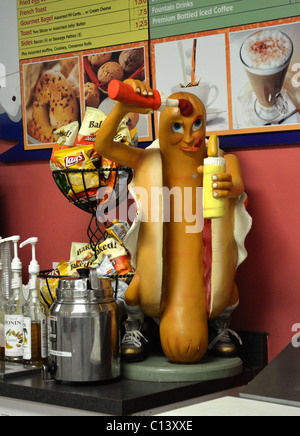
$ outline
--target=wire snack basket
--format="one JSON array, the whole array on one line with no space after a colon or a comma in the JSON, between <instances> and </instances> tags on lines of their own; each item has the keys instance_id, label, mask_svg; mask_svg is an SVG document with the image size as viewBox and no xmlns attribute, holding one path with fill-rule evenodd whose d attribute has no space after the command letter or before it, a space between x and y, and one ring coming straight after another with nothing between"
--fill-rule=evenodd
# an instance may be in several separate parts
<instances>
[{"instance_id":1,"label":"wire snack basket","mask_svg":"<svg viewBox=\"0 0 300 436\"><path fill-rule=\"evenodd\" d=\"M54 180L56 184L62 193L68 200L72 204L91 215L87 230L87 234L92 248L96 253L97 245L106 238L106 230L107 222L106 217L109 211L118 207L121 202L127 198L128 186L132 178L132 170L126 167L109 168L103 167L96 169L73 170L71 169L57 170L52 172ZM83 187L79 192L78 186Z\"/></svg>"}]
</instances>

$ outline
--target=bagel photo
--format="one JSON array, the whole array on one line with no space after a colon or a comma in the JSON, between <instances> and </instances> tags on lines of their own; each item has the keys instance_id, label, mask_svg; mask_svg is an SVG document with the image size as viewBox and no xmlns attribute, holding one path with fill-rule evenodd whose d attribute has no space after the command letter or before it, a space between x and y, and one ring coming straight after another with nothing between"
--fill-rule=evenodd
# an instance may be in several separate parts
<instances>
[{"instance_id":1,"label":"bagel photo","mask_svg":"<svg viewBox=\"0 0 300 436\"><path fill-rule=\"evenodd\" d=\"M76 57L52 61L25 64L23 71L24 90L26 110L27 138L28 144L53 144L57 139L54 133L57 129L76 121L80 121L80 95L79 72L79 59Z\"/></svg>"}]
</instances>

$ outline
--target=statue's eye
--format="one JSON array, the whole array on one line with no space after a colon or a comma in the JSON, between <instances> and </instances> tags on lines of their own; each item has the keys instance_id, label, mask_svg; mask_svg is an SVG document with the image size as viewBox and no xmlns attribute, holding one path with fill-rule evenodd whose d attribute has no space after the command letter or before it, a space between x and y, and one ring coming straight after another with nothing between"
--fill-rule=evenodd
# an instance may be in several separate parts
<instances>
[{"instance_id":1,"label":"statue's eye","mask_svg":"<svg viewBox=\"0 0 300 436\"><path fill-rule=\"evenodd\" d=\"M183 135L184 131L183 126L181 123L177 122L175 123L173 123L172 128L175 134L176 133L182 133Z\"/></svg>"},{"instance_id":2,"label":"statue's eye","mask_svg":"<svg viewBox=\"0 0 300 436\"><path fill-rule=\"evenodd\" d=\"M202 120L203 119L199 118L193 123L193 129L192 129L194 132L200 130L200 129L202 125Z\"/></svg>"}]
</instances>

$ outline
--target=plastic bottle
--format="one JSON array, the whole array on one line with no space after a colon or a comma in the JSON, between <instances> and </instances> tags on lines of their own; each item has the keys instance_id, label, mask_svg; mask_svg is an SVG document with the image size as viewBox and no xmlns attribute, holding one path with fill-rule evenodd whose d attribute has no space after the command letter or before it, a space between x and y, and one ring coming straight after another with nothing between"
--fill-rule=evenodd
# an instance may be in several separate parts
<instances>
[{"instance_id":1,"label":"plastic bottle","mask_svg":"<svg viewBox=\"0 0 300 436\"><path fill-rule=\"evenodd\" d=\"M23 359L23 309L25 302L22 289L22 264L18 256L18 243L20 240L20 236L15 236L2 240L0 243L13 242L14 246L14 257L11 263L12 280L11 283L11 296L5 304L5 361L18 363L22 363Z\"/></svg>"},{"instance_id":2,"label":"plastic bottle","mask_svg":"<svg viewBox=\"0 0 300 436\"><path fill-rule=\"evenodd\" d=\"M36 245L38 241L38 238L29 238L20 245L20 249L31 243L32 249L32 259L28 268L29 274L29 296L28 300L24 306L23 311L24 316L23 323L24 340L23 351L23 362L25 366L40 367L47 363L48 353L47 317L47 308L40 302L38 287L38 275L40 271L39 265L36 259Z\"/></svg>"},{"instance_id":3,"label":"plastic bottle","mask_svg":"<svg viewBox=\"0 0 300 436\"><path fill-rule=\"evenodd\" d=\"M0 361L4 361L5 355L5 315L4 302L2 298L0 300Z\"/></svg>"},{"instance_id":4,"label":"plastic bottle","mask_svg":"<svg viewBox=\"0 0 300 436\"><path fill-rule=\"evenodd\" d=\"M3 266L1 253L2 251L0 247L0 362L4 360L5 352L5 338L4 317L4 303L3 284ZM2 239L2 237L0 237L0 242ZM1 247L2 247L2 243L0 246Z\"/></svg>"},{"instance_id":5,"label":"plastic bottle","mask_svg":"<svg viewBox=\"0 0 300 436\"><path fill-rule=\"evenodd\" d=\"M2 254L2 247L1 240L2 242L2 237L0 237L0 287L1 297L3 293L3 271Z\"/></svg>"},{"instance_id":6,"label":"plastic bottle","mask_svg":"<svg viewBox=\"0 0 300 436\"><path fill-rule=\"evenodd\" d=\"M193 107L189 100L185 99L171 99L166 97L165 94L157 90L153 90L153 96L144 96L135 92L133 88L128 84L121 82L117 80L112 80L108 87L108 96L113 100L146 108L150 108L153 110L163 111L166 107L179 107L182 115L186 116L190 115L193 111Z\"/></svg>"},{"instance_id":7,"label":"plastic bottle","mask_svg":"<svg viewBox=\"0 0 300 436\"><path fill-rule=\"evenodd\" d=\"M212 135L209 139L208 146L208 157L204 159L203 180L203 200L204 218L210 219L219 218L223 217L225 213L225 202L224 198L214 198L212 185L213 183L212 176L226 172L226 162L224 158L219 156L219 141L217 135Z\"/></svg>"}]
</instances>

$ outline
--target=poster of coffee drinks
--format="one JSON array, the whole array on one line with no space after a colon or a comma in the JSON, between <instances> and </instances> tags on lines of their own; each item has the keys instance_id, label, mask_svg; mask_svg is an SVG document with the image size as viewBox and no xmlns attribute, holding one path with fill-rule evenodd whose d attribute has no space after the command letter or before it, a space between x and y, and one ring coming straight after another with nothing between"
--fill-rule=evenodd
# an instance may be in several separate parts
<instances>
[{"instance_id":1,"label":"poster of coffee drinks","mask_svg":"<svg viewBox=\"0 0 300 436\"><path fill-rule=\"evenodd\" d=\"M207 132L223 135L288 130L297 130L300 126L300 22L298 17L288 19L249 25L158 40L152 42L153 72L155 86L169 94L178 91L191 92L200 97L206 106L207 114ZM156 115L156 124L160 115Z\"/></svg>"}]
</instances>

